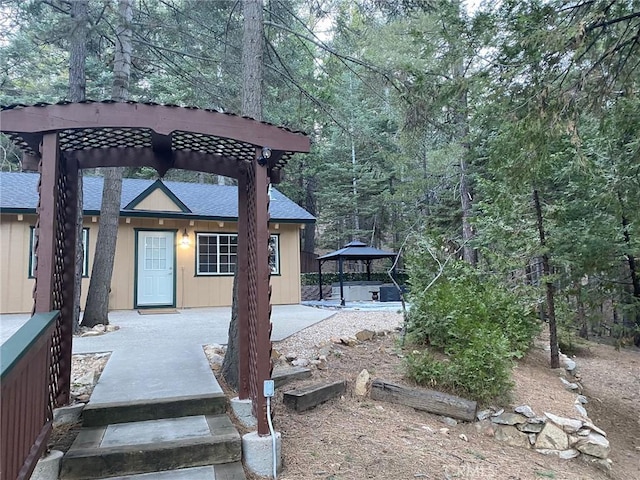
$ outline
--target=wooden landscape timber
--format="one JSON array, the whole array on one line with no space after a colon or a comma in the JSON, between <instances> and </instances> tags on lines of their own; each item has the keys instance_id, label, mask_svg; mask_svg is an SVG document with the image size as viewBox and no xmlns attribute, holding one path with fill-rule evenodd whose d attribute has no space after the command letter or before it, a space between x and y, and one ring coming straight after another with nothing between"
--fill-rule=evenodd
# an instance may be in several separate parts
<instances>
[{"instance_id":1,"label":"wooden landscape timber","mask_svg":"<svg viewBox=\"0 0 640 480\"><path fill-rule=\"evenodd\" d=\"M474 421L477 408L477 402L427 389L414 389L386 382L376 378L372 383L371 388L370 397L375 400L385 401L391 403L397 403L432 413L466 421Z\"/></svg>"},{"instance_id":2,"label":"wooden landscape timber","mask_svg":"<svg viewBox=\"0 0 640 480\"><path fill-rule=\"evenodd\" d=\"M275 367L273 371L271 377L273 381L274 379L275 388L278 388L286 384L295 380L300 380L310 378L312 374L311 370L307 368L295 366L289 367Z\"/></svg>"},{"instance_id":3,"label":"wooden landscape timber","mask_svg":"<svg viewBox=\"0 0 640 480\"><path fill-rule=\"evenodd\" d=\"M345 392L347 384L345 380L333 382L316 384L298 389L285 392L283 398L283 403L290 408L298 412L308 410L341 394Z\"/></svg>"}]
</instances>

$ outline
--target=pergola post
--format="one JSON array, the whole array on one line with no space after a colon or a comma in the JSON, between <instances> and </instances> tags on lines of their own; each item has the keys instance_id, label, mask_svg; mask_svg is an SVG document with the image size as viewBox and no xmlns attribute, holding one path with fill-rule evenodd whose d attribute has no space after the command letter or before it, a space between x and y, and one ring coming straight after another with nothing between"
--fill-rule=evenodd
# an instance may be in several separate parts
<instances>
[{"instance_id":1,"label":"pergola post","mask_svg":"<svg viewBox=\"0 0 640 480\"><path fill-rule=\"evenodd\" d=\"M242 392L238 397L243 398L242 394L247 394L252 401L254 415L257 420L258 435L267 435L269 432L266 413L266 400L263 395L263 381L270 379L272 371L271 358L270 288L269 283L270 273L269 260L269 197L268 192L269 178L267 168L259 165L257 160L260 156L260 149L256 149L255 159L247 167L245 179L246 183L239 188L239 195L247 195L239 203L239 213L246 214L246 221L238 224L246 223L246 232L239 233L239 261L241 260L239 282L239 307L239 335L246 342L247 346L240 345L240 351L248 350L246 366L240 365L240 380L241 386L248 382L248 392ZM242 332L240 325L246 325L246 336ZM240 242L242 236L246 236L246 245ZM242 378L248 370L248 378Z\"/></svg>"},{"instance_id":2,"label":"pergola post","mask_svg":"<svg viewBox=\"0 0 640 480\"><path fill-rule=\"evenodd\" d=\"M237 301L238 315L238 336L237 340L238 352L238 397L242 400L250 399L249 378L249 305L247 300L249 295L249 261L248 204L249 200L248 193L247 170L243 169L238 177L238 252L237 257L238 279L238 297Z\"/></svg>"},{"instance_id":3,"label":"pergola post","mask_svg":"<svg viewBox=\"0 0 640 480\"><path fill-rule=\"evenodd\" d=\"M323 294L322 275L322 261L318 260L319 288L319 300L323 300Z\"/></svg>"},{"instance_id":4,"label":"pergola post","mask_svg":"<svg viewBox=\"0 0 640 480\"><path fill-rule=\"evenodd\" d=\"M73 325L73 311L76 235L78 170L76 162L65 162L60 157L58 133L50 133L43 136L41 151L41 163L37 233L38 238L36 250L36 283L34 289L34 313L42 313L60 309L60 313L52 343L51 388L50 392L52 407L67 404L70 397L70 383Z\"/></svg>"},{"instance_id":5,"label":"pergola post","mask_svg":"<svg viewBox=\"0 0 640 480\"><path fill-rule=\"evenodd\" d=\"M58 194L59 160L59 141L57 132L44 135L41 147L40 179L39 188L38 219L36 227L36 268L35 273L36 281L34 289L34 313L51 312L54 308L53 296L54 287L56 240L55 236L58 219L56 209Z\"/></svg>"}]
</instances>

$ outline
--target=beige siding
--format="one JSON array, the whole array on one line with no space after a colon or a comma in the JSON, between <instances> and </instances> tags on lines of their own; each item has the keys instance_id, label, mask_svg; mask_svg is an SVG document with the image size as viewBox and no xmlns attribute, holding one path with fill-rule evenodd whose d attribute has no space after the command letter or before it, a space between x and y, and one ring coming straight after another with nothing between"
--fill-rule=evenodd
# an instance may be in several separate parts
<instances>
[{"instance_id":1,"label":"beige siding","mask_svg":"<svg viewBox=\"0 0 640 480\"><path fill-rule=\"evenodd\" d=\"M191 226L188 221L168 219L121 218L116 251L116 258L110 296L110 309L133 309L135 304L135 229L176 231L176 287L175 304L179 308L214 306L227 306L231 304L233 276L195 276L196 232L219 233L234 233L238 230L235 223L211 221L195 221ZM34 279L28 279L30 226L35 225L35 215L26 216L19 222L16 215L5 214L0 221L0 266L0 313L26 313L31 311L33 305L32 294ZM272 223L270 232L279 235L280 258L280 275L271 276L272 304L295 304L300 302L300 285L299 224L279 224L277 230ZM89 269L91 271L98 231L97 217L85 217L84 227L89 228ZM82 306L84 306L90 279L84 278L82 288ZM190 244L186 249L180 244L185 227L190 238Z\"/></svg>"},{"instance_id":2,"label":"beige siding","mask_svg":"<svg viewBox=\"0 0 640 480\"><path fill-rule=\"evenodd\" d=\"M164 191L157 189L152 192L135 206L134 210L154 211L175 212L181 212L181 209Z\"/></svg>"}]
</instances>

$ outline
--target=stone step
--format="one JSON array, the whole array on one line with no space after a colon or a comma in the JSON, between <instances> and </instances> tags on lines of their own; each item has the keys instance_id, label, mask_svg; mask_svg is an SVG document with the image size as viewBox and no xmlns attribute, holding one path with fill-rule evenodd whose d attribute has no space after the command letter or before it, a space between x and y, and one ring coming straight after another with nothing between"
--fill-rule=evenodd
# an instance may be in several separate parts
<instances>
[{"instance_id":1,"label":"stone step","mask_svg":"<svg viewBox=\"0 0 640 480\"><path fill-rule=\"evenodd\" d=\"M93 427L83 427L73 444L62 460L60 479L69 480L83 480L173 470L190 467L225 464L241 461L241 438L227 415L196 415L187 417L140 421Z\"/></svg>"},{"instance_id":2,"label":"stone step","mask_svg":"<svg viewBox=\"0 0 640 480\"><path fill-rule=\"evenodd\" d=\"M97 480L247 480L241 462L235 462L226 464L195 467L159 472L112 477L107 477Z\"/></svg>"},{"instance_id":3,"label":"stone step","mask_svg":"<svg viewBox=\"0 0 640 480\"><path fill-rule=\"evenodd\" d=\"M143 399L136 401L90 403L85 406L82 415L83 426L92 427L110 425L121 423L134 422L167 418L176 418L195 415L216 415L225 413L228 404L226 396L221 391L207 394L151 399Z\"/></svg>"}]
</instances>

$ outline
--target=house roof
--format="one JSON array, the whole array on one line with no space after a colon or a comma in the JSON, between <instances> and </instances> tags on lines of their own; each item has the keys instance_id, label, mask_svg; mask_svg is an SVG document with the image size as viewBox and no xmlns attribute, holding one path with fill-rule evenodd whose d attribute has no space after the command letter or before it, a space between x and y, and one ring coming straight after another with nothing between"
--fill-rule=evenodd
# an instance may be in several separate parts
<instances>
[{"instance_id":1,"label":"house roof","mask_svg":"<svg viewBox=\"0 0 640 480\"><path fill-rule=\"evenodd\" d=\"M364 243L359 241L352 241L344 246L343 248L319 257L318 258L319 261L334 260L338 260L341 258L355 260L369 260L385 258L395 257L397 253L385 251L372 247L368 246Z\"/></svg>"},{"instance_id":2,"label":"house roof","mask_svg":"<svg viewBox=\"0 0 640 480\"><path fill-rule=\"evenodd\" d=\"M237 186L220 186L220 185L139 179L123 179L121 202L121 216L201 219L235 221L238 215L238 203ZM35 213L38 201L38 185L39 175L35 173L16 173L0 172L0 213ZM314 223L316 218L276 189L271 188L270 217L272 222L291 223ZM100 211L103 177L83 176L83 201L84 213L88 215L98 215ZM135 208L142 199L155 189L160 189L174 201L181 211L162 212L158 211L145 211Z\"/></svg>"}]
</instances>

